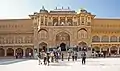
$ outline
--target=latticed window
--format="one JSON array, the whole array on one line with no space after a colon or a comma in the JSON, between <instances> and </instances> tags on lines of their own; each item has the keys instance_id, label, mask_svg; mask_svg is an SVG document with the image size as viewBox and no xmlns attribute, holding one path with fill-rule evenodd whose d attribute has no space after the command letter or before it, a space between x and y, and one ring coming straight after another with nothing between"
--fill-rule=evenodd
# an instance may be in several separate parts
<instances>
[{"instance_id":1,"label":"latticed window","mask_svg":"<svg viewBox=\"0 0 120 71\"><path fill-rule=\"evenodd\" d=\"M81 25L84 25L84 17L82 17L81 20Z\"/></svg>"},{"instance_id":2,"label":"latticed window","mask_svg":"<svg viewBox=\"0 0 120 71\"><path fill-rule=\"evenodd\" d=\"M58 26L58 18L53 18L53 24L54 26Z\"/></svg>"},{"instance_id":3,"label":"latticed window","mask_svg":"<svg viewBox=\"0 0 120 71\"><path fill-rule=\"evenodd\" d=\"M67 22L69 26L73 26L72 22L72 18L68 18L67 21Z\"/></svg>"},{"instance_id":4,"label":"latticed window","mask_svg":"<svg viewBox=\"0 0 120 71\"><path fill-rule=\"evenodd\" d=\"M43 15L42 17L41 15L41 25L43 25L44 19Z\"/></svg>"},{"instance_id":5,"label":"latticed window","mask_svg":"<svg viewBox=\"0 0 120 71\"><path fill-rule=\"evenodd\" d=\"M92 38L92 42L100 42L100 37L98 36L93 36Z\"/></svg>"},{"instance_id":6,"label":"latticed window","mask_svg":"<svg viewBox=\"0 0 120 71\"><path fill-rule=\"evenodd\" d=\"M47 39L48 35L47 31L45 30L41 30L39 33L40 39Z\"/></svg>"},{"instance_id":7,"label":"latticed window","mask_svg":"<svg viewBox=\"0 0 120 71\"><path fill-rule=\"evenodd\" d=\"M110 42L117 42L117 37L115 36L111 36L110 38Z\"/></svg>"},{"instance_id":8,"label":"latticed window","mask_svg":"<svg viewBox=\"0 0 120 71\"><path fill-rule=\"evenodd\" d=\"M45 17L45 24L47 27L47 21L48 23L47 17Z\"/></svg>"},{"instance_id":9,"label":"latticed window","mask_svg":"<svg viewBox=\"0 0 120 71\"><path fill-rule=\"evenodd\" d=\"M109 42L109 37L105 35L106 36L102 36L101 42Z\"/></svg>"},{"instance_id":10,"label":"latticed window","mask_svg":"<svg viewBox=\"0 0 120 71\"><path fill-rule=\"evenodd\" d=\"M78 37L79 39L86 38L87 38L87 31L83 30L79 30L81 31L78 31Z\"/></svg>"}]
</instances>

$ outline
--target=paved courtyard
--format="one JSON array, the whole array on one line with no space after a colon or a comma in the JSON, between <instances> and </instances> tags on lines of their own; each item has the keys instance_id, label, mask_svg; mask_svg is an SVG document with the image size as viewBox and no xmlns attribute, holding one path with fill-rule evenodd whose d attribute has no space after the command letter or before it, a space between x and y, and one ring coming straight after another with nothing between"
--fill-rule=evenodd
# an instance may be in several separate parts
<instances>
[{"instance_id":1,"label":"paved courtyard","mask_svg":"<svg viewBox=\"0 0 120 71\"><path fill-rule=\"evenodd\" d=\"M80 59L76 62L69 61L69 62L66 60L62 62L61 60L59 63L50 63L50 66L40 65L38 65L38 61L37 60L29 59L0 59L0 71L120 71L120 58L108 58L102 59L104 58L101 58L97 59L87 59L87 61L86 65L82 65L81 63L81 59Z\"/></svg>"}]
</instances>

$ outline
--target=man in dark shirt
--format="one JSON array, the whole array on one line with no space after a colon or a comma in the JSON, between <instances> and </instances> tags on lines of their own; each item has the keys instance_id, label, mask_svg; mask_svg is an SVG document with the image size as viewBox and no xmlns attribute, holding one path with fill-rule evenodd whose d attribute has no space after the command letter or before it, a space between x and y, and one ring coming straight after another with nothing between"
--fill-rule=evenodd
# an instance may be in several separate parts
<instances>
[{"instance_id":1,"label":"man in dark shirt","mask_svg":"<svg viewBox=\"0 0 120 71\"><path fill-rule=\"evenodd\" d=\"M86 62L86 53L84 51L81 56L82 56L82 64L85 64Z\"/></svg>"}]
</instances>

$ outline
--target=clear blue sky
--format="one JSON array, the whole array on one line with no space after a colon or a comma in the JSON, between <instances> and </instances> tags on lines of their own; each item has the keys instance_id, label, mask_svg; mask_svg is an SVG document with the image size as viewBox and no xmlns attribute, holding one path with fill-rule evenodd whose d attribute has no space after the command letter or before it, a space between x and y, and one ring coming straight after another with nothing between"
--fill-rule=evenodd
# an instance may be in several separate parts
<instances>
[{"instance_id":1,"label":"clear blue sky","mask_svg":"<svg viewBox=\"0 0 120 71\"><path fill-rule=\"evenodd\" d=\"M67 8L68 6L72 9L77 11L81 8L84 8L90 12L96 15L96 17L106 17L117 18L119 17L120 19L120 0L0 0L0 18L4 19L7 18L28 18L29 13L30 14L32 14L36 11L37 13L43 5L44 5L46 9L50 10L51 9L55 9L56 5L58 7L62 7L62 6Z\"/></svg>"}]
</instances>

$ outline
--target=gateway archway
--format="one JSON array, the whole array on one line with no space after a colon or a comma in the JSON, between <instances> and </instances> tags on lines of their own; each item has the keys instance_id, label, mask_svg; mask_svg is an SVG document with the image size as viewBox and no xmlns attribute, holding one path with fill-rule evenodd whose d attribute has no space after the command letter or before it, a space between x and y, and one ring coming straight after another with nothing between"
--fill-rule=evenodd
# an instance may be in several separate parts
<instances>
[{"instance_id":1,"label":"gateway archway","mask_svg":"<svg viewBox=\"0 0 120 71\"><path fill-rule=\"evenodd\" d=\"M87 43L82 41L82 42L79 43L78 46L81 50L82 51L87 51L88 47L87 48Z\"/></svg>"},{"instance_id":2,"label":"gateway archway","mask_svg":"<svg viewBox=\"0 0 120 71\"><path fill-rule=\"evenodd\" d=\"M14 56L14 50L12 48L8 48L7 51L7 56Z\"/></svg>"},{"instance_id":3,"label":"gateway archway","mask_svg":"<svg viewBox=\"0 0 120 71\"><path fill-rule=\"evenodd\" d=\"M27 58L29 55L30 52L33 57L33 49L32 48L28 48L25 50L25 54Z\"/></svg>"},{"instance_id":4,"label":"gateway archway","mask_svg":"<svg viewBox=\"0 0 120 71\"><path fill-rule=\"evenodd\" d=\"M39 52L44 51L46 52L47 50L47 44L44 42L43 42L39 44Z\"/></svg>"},{"instance_id":5,"label":"gateway archway","mask_svg":"<svg viewBox=\"0 0 120 71\"><path fill-rule=\"evenodd\" d=\"M23 49L21 48L17 48L16 51L17 55L21 57L23 56Z\"/></svg>"},{"instance_id":6,"label":"gateway archway","mask_svg":"<svg viewBox=\"0 0 120 71\"><path fill-rule=\"evenodd\" d=\"M117 52L118 48L116 46L112 46L110 49L111 54L117 54Z\"/></svg>"},{"instance_id":7,"label":"gateway archway","mask_svg":"<svg viewBox=\"0 0 120 71\"><path fill-rule=\"evenodd\" d=\"M66 44L65 43L61 43L60 45L61 49L61 51L66 51Z\"/></svg>"},{"instance_id":8,"label":"gateway archway","mask_svg":"<svg viewBox=\"0 0 120 71\"><path fill-rule=\"evenodd\" d=\"M67 48L65 47L68 47L70 44L70 35L68 33L64 32L61 32L57 34L56 37L56 43L57 47L60 46L61 47L61 51L66 51Z\"/></svg>"}]
</instances>

